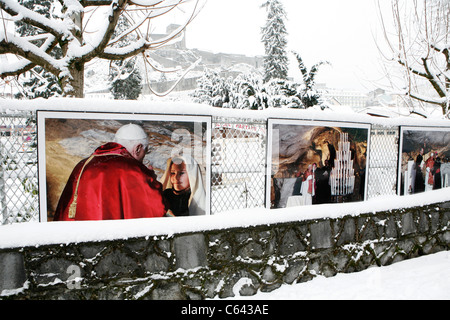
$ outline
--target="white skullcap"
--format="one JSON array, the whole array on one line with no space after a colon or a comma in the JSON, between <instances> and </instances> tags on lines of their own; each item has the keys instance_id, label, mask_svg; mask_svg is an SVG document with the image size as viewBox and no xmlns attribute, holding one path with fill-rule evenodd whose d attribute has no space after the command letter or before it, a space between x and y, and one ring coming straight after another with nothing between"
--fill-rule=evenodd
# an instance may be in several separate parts
<instances>
[{"instance_id":1,"label":"white skullcap","mask_svg":"<svg viewBox=\"0 0 450 320\"><path fill-rule=\"evenodd\" d=\"M142 144L146 148L149 144L147 135L143 129L139 126L134 124L128 124L121 127L116 133L114 141L119 144L120 144L128 150L128 152L132 153L134 149L137 145Z\"/></svg>"},{"instance_id":2,"label":"white skullcap","mask_svg":"<svg viewBox=\"0 0 450 320\"><path fill-rule=\"evenodd\" d=\"M115 136L116 139L125 140L140 140L147 139L147 136L145 132L140 126L133 124L127 124L118 129Z\"/></svg>"}]
</instances>

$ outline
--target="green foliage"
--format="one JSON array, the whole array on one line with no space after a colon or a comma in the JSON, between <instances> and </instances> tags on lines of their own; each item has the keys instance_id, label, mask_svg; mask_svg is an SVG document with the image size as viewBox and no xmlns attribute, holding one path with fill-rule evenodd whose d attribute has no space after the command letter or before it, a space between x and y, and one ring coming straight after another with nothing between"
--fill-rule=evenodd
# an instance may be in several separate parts
<instances>
[{"instance_id":1,"label":"green foliage","mask_svg":"<svg viewBox=\"0 0 450 320\"><path fill-rule=\"evenodd\" d=\"M291 81L279 79L271 80L264 84L263 77L258 73L239 74L235 79L223 79L218 72L206 69L205 72L198 82L198 86L191 96L193 97L195 102L207 104L216 107L222 107L240 109L249 109L253 110L264 109L270 107L280 107L303 108L301 101L298 96L298 84Z\"/></svg>"},{"instance_id":2,"label":"green foliage","mask_svg":"<svg viewBox=\"0 0 450 320\"><path fill-rule=\"evenodd\" d=\"M115 73L111 76L116 79L111 83L111 92L115 100L137 100L142 92L143 87L142 84L142 77L139 71L135 66L136 62L132 59L125 62L124 61L116 62L120 69L121 74L119 76Z\"/></svg>"},{"instance_id":3,"label":"green foliage","mask_svg":"<svg viewBox=\"0 0 450 320\"><path fill-rule=\"evenodd\" d=\"M304 107L307 108L313 107L317 105L321 105L322 109L324 108L319 92L316 91L315 86L315 78L320 66L330 63L326 61L322 61L312 66L310 70L308 70L299 54L295 52L293 52L297 60L300 72L302 73L303 87L299 93L299 97Z\"/></svg>"},{"instance_id":4,"label":"green foliage","mask_svg":"<svg viewBox=\"0 0 450 320\"><path fill-rule=\"evenodd\" d=\"M62 95L62 91L61 86L57 78L40 66L36 66L28 72L22 75L19 79L22 91L15 95L15 99L28 99L43 98L47 99L51 97ZM46 0L19 0L19 3L39 14L49 18L52 1ZM15 22L16 32L22 36L33 36L42 33L39 29L21 21ZM62 52L60 47L55 47L50 54L56 58L60 58ZM32 43L41 47L43 40L36 40Z\"/></svg>"},{"instance_id":5,"label":"green foliage","mask_svg":"<svg viewBox=\"0 0 450 320\"><path fill-rule=\"evenodd\" d=\"M222 107L226 106L229 102L230 98L230 85L227 80L223 79L217 71L206 68L204 71L203 75L198 81L196 90L190 95L194 98L194 102L207 104L216 107Z\"/></svg>"},{"instance_id":6,"label":"green foliage","mask_svg":"<svg viewBox=\"0 0 450 320\"><path fill-rule=\"evenodd\" d=\"M264 70L264 82L266 83L274 79L279 79L286 80L288 76L288 67L289 61L286 50L287 44L287 32L284 20L286 17L286 13L282 5L279 0L268 0L263 5L266 9L268 14L265 26L262 29L262 41L265 47Z\"/></svg>"},{"instance_id":7,"label":"green foliage","mask_svg":"<svg viewBox=\"0 0 450 320\"><path fill-rule=\"evenodd\" d=\"M142 92L143 87L142 82L142 76L138 67L137 61L137 57L133 57L129 59L112 62L113 67L110 71L110 77L111 85L110 90L115 100L137 100ZM123 15L119 20L115 33L116 36L125 32L130 27L130 23ZM118 47L125 47L137 39L134 35L128 34L123 37L116 45Z\"/></svg>"}]
</instances>

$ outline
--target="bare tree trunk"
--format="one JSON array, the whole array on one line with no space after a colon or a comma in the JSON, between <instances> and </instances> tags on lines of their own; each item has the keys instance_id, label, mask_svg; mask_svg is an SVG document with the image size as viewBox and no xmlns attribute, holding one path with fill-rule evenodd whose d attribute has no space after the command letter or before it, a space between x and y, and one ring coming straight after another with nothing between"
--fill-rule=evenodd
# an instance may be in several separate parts
<instances>
[{"instance_id":1,"label":"bare tree trunk","mask_svg":"<svg viewBox=\"0 0 450 320\"><path fill-rule=\"evenodd\" d=\"M63 94L65 97L84 98L84 70L85 68L84 63L75 63L71 70L71 77L66 79L63 83Z\"/></svg>"},{"instance_id":2,"label":"bare tree trunk","mask_svg":"<svg viewBox=\"0 0 450 320\"><path fill-rule=\"evenodd\" d=\"M63 96L67 97L80 98L84 98L84 75L85 65L83 61L79 61L75 60L69 68L70 72L70 77L65 78L62 83L63 89ZM71 20L72 18L73 24L77 26L78 30L82 30L83 21L84 13L79 13L72 15ZM72 32L79 43L83 43L83 37L81 32Z\"/></svg>"}]
</instances>

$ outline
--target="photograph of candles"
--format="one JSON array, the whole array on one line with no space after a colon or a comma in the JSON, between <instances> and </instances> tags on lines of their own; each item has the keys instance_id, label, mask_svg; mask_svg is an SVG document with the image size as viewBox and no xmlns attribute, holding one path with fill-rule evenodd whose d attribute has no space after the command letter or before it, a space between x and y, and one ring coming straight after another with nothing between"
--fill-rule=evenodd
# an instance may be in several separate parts
<instances>
[{"instance_id":1,"label":"photograph of candles","mask_svg":"<svg viewBox=\"0 0 450 320\"><path fill-rule=\"evenodd\" d=\"M268 161L267 182L266 207L271 208L280 208L329 203L337 203L363 201L366 197L366 166L368 162L368 154L370 127L368 124L338 122L334 123L326 122L279 119L269 119Z\"/></svg>"}]
</instances>

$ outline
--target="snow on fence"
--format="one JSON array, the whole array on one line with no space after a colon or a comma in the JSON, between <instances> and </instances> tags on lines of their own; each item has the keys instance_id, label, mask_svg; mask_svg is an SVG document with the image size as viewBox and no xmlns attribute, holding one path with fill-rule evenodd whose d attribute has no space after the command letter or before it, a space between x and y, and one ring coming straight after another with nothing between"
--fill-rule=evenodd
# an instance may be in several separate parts
<instances>
[{"instance_id":1,"label":"snow on fence","mask_svg":"<svg viewBox=\"0 0 450 320\"><path fill-rule=\"evenodd\" d=\"M368 123L371 125L370 136L369 161L366 168L367 186L367 200L380 196L396 195L399 153L399 138L400 126L448 126L448 120L438 119L392 118L378 118L346 111L339 112L315 110L274 109L258 111L213 108L203 105L180 103L159 103L151 104L144 102L66 99L28 101L6 100L0 101L0 224L6 224L39 221L39 203L38 182L36 110L111 112L122 112L154 114L207 115L212 116L211 167L211 214L238 209L266 207L267 167L267 121L271 118L293 119Z\"/></svg>"}]
</instances>

